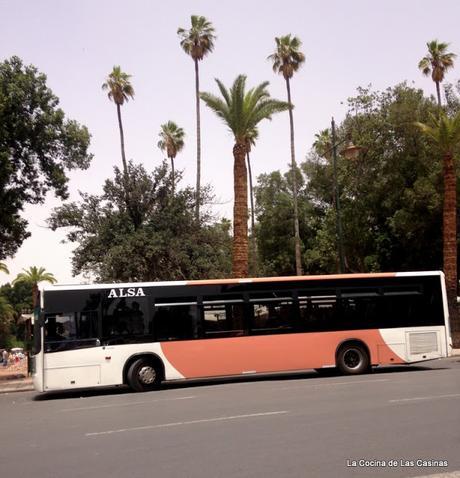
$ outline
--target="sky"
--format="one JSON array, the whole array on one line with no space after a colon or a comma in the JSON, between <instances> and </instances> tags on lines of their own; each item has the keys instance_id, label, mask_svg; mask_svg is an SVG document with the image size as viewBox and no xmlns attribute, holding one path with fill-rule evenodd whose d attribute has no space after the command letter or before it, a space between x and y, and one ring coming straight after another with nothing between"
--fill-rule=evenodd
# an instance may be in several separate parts
<instances>
[{"instance_id":1,"label":"sky","mask_svg":"<svg viewBox=\"0 0 460 478\"><path fill-rule=\"evenodd\" d=\"M163 155L156 145L161 124L172 119L186 131L186 147L176 158L176 168L185 170L181 186L195 185L196 164L194 74L193 61L180 49L177 27L190 28L190 14L203 15L214 24L217 36L214 52L200 62L200 90L217 93L215 77L229 86L240 73L246 74L248 88L267 80L272 97L286 100L286 90L283 78L274 74L267 58L275 49L274 37L290 33L301 38L306 63L292 80L297 161L302 161L313 143L315 133L329 126L332 115L339 123L345 116L347 98L355 95L357 87L370 85L379 91L406 80L410 85L422 88L428 96L436 92L431 79L423 77L417 67L419 60L426 54L426 42L435 39L450 43L450 50L460 55L460 3L456 0L384 0L291 0L284 2L269 0L171 0L167 2L152 0L73 0L0 0L0 61L15 55L47 75L48 85L59 99L66 116L87 126L92 136L90 151L95 156L88 170L70 172L70 200L79 200L79 191L100 194L105 179L113 177L113 165L122 166L116 110L100 87L115 64L131 75L136 97L122 107L127 157L151 170L162 162ZM72 276L71 264L73 244L63 243L66 231L47 229L46 219L61 202L50 193L43 205L25 207L23 216L28 220L31 234L14 257L6 260L11 275L0 275L0 284L10 281L24 268L43 266L62 283L81 283L85 278ZM202 144L202 183L212 184L216 197L215 214L221 217L232 217L233 183L232 137L218 118L202 103L201 110ZM251 155L254 176L275 170L286 171L290 158L288 114L278 114L261 125L259 140ZM458 67L447 74L447 81L456 82L460 76Z\"/></svg>"}]
</instances>

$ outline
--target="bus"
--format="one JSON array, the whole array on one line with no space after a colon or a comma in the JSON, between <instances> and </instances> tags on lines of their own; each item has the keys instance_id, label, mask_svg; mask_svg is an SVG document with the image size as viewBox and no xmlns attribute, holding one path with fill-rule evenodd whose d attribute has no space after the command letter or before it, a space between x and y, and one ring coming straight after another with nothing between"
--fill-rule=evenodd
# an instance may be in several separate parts
<instances>
[{"instance_id":1,"label":"bus","mask_svg":"<svg viewBox=\"0 0 460 478\"><path fill-rule=\"evenodd\" d=\"M353 274L239 279L45 286L41 291L41 313L34 325L33 383L38 392L79 388L127 385L136 391L152 390L164 381L291 371L335 369L344 374L361 374L381 365L407 364L449 356L452 350L444 274L438 271L433 272Z\"/></svg>"}]
</instances>

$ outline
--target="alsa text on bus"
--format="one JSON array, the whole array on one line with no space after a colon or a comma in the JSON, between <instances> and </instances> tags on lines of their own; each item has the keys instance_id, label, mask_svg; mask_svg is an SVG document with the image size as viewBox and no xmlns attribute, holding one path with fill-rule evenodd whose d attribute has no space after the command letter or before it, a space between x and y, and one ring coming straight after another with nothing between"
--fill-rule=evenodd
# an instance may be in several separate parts
<instances>
[{"instance_id":1,"label":"alsa text on bus","mask_svg":"<svg viewBox=\"0 0 460 478\"><path fill-rule=\"evenodd\" d=\"M145 296L145 294L142 288L117 288L119 289L112 288L114 289L110 289L110 291L108 295L108 298L113 298L134 297Z\"/></svg>"}]
</instances>

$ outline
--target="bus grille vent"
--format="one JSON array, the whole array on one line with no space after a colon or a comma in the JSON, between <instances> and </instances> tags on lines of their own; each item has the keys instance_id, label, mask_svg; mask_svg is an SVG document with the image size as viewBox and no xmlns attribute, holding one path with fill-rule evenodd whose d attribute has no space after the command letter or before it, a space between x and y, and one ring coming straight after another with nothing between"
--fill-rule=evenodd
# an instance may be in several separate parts
<instances>
[{"instance_id":1,"label":"bus grille vent","mask_svg":"<svg viewBox=\"0 0 460 478\"><path fill-rule=\"evenodd\" d=\"M420 332L416 333L409 333L410 354L423 354L433 352L438 352L438 347L437 332Z\"/></svg>"}]
</instances>

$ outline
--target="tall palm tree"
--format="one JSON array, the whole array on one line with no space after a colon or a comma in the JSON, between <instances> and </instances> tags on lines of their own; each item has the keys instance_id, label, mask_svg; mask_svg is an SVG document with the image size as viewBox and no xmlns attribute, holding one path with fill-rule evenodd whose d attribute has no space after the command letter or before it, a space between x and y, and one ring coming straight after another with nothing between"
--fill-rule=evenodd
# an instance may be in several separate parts
<instances>
[{"instance_id":1,"label":"tall palm tree","mask_svg":"<svg viewBox=\"0 0 460 478\"><path fill-rule=\"evenodd\" d=\"M169 121L161 126L161 129L159 134L160 140L157 145L167 156L171 160L172 172L172 195L174 195L175 185L175 175L174 160L178 152L182 150L184 146L184 141L185 133L183 129L179 127L174 121Z\"/></svg>"},{"instance_id":2,"label":"tall palm tree","mask_svg":"<svg viewBox=\"0 0 460 478\"><path fill-rule=\"evenodd\" d=\"M9 274L9 271L7 265L2 262L0 262L0 272L5 272L3 273Z\"/></svg>"},{"instance_id":3,"label":"tall palm tree","mask_svg":"<svg viewBox=\"0 0 460 478\"><path fill-rule=\"evenodd\" d=\"M200 213L201 162L201 137L200 114L199 77L199 62L214 49L215 31L211 23L205 17L201 16L191 15L191 28L188 30L180 28L176 31L180 38L180 44L186 54L190 55L194 62L195 70L196 117L197 159L196 196L196 206L195 211L196 219L198 222Z\"/></svg>"},{"instance_id":4,"label":"tall palm tree","mask_svg":"<svg viewBox=\"0 0 460 478\"><path fill-rule=\"evenodd\" d=\"M457 226L456 222L457 206L457 200L455 156L460 150L460 111L451 119L442 111L437 118L432 115L431 124L416 123L426 136L437 145L442 156L443 166L443 181L444 185L443 200L443 269L445 273L450 316L453 325L452 329L455 346L460 346L460 327L457 303L457 289L458 285L457 274Z\"/></svg>"},{"instance_id":5,"label":"tall palm tree","mask_svg":"<svg viewBox=\"0 0 460 478\"><path fill-rule=\"evenodd\" d=\"M447 51L449 44L440 42L433 40L427 43L428 54L420 60L418 67L426 77L431 74L432 79L436 85L437 98L439 107L441 107L440 83L443 81L445 73L453 66L456 55Z\"/></svg>"},{"instance_id":6,"label":"tall palm tree","mask_svg":"<svg viewBox=\"0 0 460 478\"><path fill-rule=\"evenodd\" d=\"M248 271L248 202L246 156L248 148L248 138L252 135L260 122L265 119L271 119L272 115L278 112L284 111L289 108L289 104L271 98L267 89L268 82L264 82L246 92L246 75L239 75L229 90L217 78L216 81L223 99L209 93L201 93L201 98L207 105L221 119L233 134L235 143L233 148L234 166L234 193L233 250L232 273L234 277L247 277Z\"/></svg>"},{"instance_id":7,"label":"tall palm tree","mask_svg":"<svg viewBox=\"0 0 460 478\"><path fill-rule=\"evenodd\" d=\"M254 128L250 133L249 131L246 139L247 143L247 153L246 153L248 169L249 185L250 200L251 210L251 247L252 251L251 275L256 276L258 275L257 244L255 230L255 211L254 202L253 181L251 163L250 158L250 154L252 147L255 143L258 138L258 129Z\"/></svg>"},{"instance_id":8,"label":"tall palm tree","mask_svg":"<svg viewBox=\"0 0 460 478\"><path fill-rule=\"evenodd\" d=\"M126 102L134 98L134 90L130 81L131 75L128 74L122 71L120 66L114 66L112 71L108 76L102 87L103 90L108 90L108 98L114 101L116 105L120 136L122 161L124 174L126 180L128 173L125 151L124 135L121 114L121 106Z\"/></svg>"},{"instance_id":9,"label":"tall palm tree","mask_svg":"<svg viewBox=\"0 0 460 478\"><path fill-rule=\"evenodd\" d=\"M297 168L295 157L294 126L293 115L293 106L291 96L290 80L305 61L305 55L300 51L301 43L298 37L289 34L284 36L275 38L276 46L275 52L267 58L272 62L274 72L282 74L286 82L287 94L289 106L290 132L292 180L294 211L295 254L296 275L302 275L302 270L300 243L299 220L297 190L297 176L296 172Z\"/></svg>"}]
</instances>

